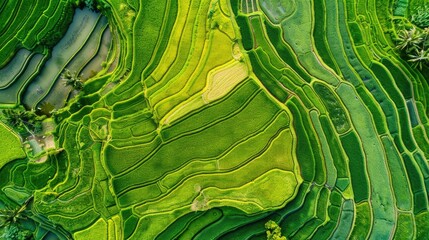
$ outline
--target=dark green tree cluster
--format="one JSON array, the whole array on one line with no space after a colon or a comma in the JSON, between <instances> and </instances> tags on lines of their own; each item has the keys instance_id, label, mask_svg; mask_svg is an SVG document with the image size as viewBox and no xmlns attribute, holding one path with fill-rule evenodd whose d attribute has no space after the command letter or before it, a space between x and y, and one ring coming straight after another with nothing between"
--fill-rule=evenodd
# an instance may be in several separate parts
<instances>
[{"instance_id":1,"label":"dark green tree cluster","mask_svg":"<svg viewBox=\"0 0 429 240\"><path fill-rule=\"evenodd\" d=\"M30 230L22 229L21 230L20 225L16 224L9 224L9 225L2 227L2 229L0 231L0 239L9 240L25 240L34 239L33 235Z\"/></svg>"},{"instance_id":2,"label":"dark green tree cluster","mask_svg":"<svg viewBox=\"0 0 429 240\"><path fill-rule=\"evenodd\" d=\"M38 106L36 113L39 115L46 115L47 117L51 117L56 111L55 107L52 103L45 101L41 103L40 106Z\"/></svg>"},{"instance_id":3,"label":"dark green tree cluster","mask_svg":"<svg viewBox=\"0 0 429 240\"><path fill-rule=\"evenodd\" d=\"M95 11L97 9L96 6L96 1L94 0L86 0L84 1L86 8L87 6L90 10Z\"/></svg>"},{"instance_id":4,"label":"dark green tree cluster","mask_svg":"<svg viewBox=\"0 0 429 240\"><path fill-rule=\"evenodd\" d=\"M98 12L102 12L107 9L109 8L109 4L106 1L102 0L69 0L71 3L80 8L86 7L92 11Z\"/></svg>"},{"instance_id":5,"label":"dark green tree cluster","mask_svg":"<svg viewBox=\"0 0 429 240\"><path fill-rule=\"evenodd\" d=\"M279 227L277 223L271 220L269 220L265 225L266 232L267 236L267 240L287 240L287 238L281 234L281 227Z\"/></svg>"},{"instance_id":6,"label":"dark green tree cluster","mask_svg":"<svg viewBox=\"0 0 429 240\"><path fill-rule=\"evenodd\" d=\"M8 109L3 109L0 114L0 120L10 126L22 136L24 137L41 133L42 129L42 122L47 116L38 116L34 110L27 110L21 105L14 108Z\"/></svg>"}]
</instances>

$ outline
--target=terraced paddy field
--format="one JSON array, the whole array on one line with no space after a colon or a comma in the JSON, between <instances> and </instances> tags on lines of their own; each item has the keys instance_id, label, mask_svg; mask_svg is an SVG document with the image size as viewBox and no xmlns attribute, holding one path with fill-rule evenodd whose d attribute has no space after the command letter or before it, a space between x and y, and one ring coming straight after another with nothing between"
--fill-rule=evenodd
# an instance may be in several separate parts
<instances>
[{"instance_id":1,"label":"terraced paddy field","mask_svg":"<svg viewBox=\"0 0 429 240\"><path fill-rule=\"evenodd\" d=\"M317 0L127 0L67 0L53 1L17 0L0 2L0 233L0 239L429 239L429 137L429 0Z\"/></svg>"}]
</instances>

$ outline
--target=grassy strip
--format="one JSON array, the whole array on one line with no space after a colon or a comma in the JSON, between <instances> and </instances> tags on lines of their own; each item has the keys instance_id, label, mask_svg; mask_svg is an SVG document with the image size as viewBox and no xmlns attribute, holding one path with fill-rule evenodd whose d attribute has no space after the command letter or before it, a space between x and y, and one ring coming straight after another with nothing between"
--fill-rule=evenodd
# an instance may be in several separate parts
<instances>
[{"instance_id":1,"label":"grassy strip","mask_svg":"<svg viewBox=\"0 0 429 240\"><path fill-rule=\"evenodd\" d=\"M252 100L253 101L237 114L225 120L214 125L201 130L191 135L187 135L168 143L163 146L152 156L145 162L140 160L140 164L136 164L121 176L113 181L114 188L119 192L127 186L132 186L133 184L140 183L159 177L161 173L157 172L149 172L142 178L140 171L143 169L156 169L161 168L167 171L171 169L175 169L189 159L198 158L208 158L216 156L220 154L231 145L240 140L247 137L249 133L253 132L271 120L272 116L275 116L279 109L273 104L269 105L270 101L267 96L263 94L259 94ZM162 159L167 159L174 152L176 161L165 161ZM204 140L208 138L212 140L211 144L207 145ZM191 146L187 151L183 151L183 146ZM254 118L252 122L246 121L250 117ZM230 132L232 128L234 132Z\"/></svg>"},{"instance_id":2,"label":"grassy strip","mask_svg":"<svg viewBox=\"0 0 429 240\"><path fill-rule=\"evenodd\" d=\"M337 14L338 6L336 2L326 1L326 8L331 10L326 12L326 37L335 62L337 63L340 70L342 74L343 78L351 83L356 87L361 84L359 79L356 74L355 70L352 69L353 64L349 61L350 57L354 59L353 63L357 63L358 61L352 52L350 40L348 38L348 34L343 35L338 28L338 26L344 23L339 23L339 16L342 14ZM346 46L349 49L346 53ZM347 54L353 54L349 56Z\"/></svg>"},{"instance_id":3,"label":"grassy strip","mask_svg":"<svg viewBox=\"0 0 429 240\"><path fill-rule=\"evenodd\" d=\"M280 70L284 68L286 66L285 65L282 61L276 54L271 44L267 39L266 32L263 24L264 20L260 17L259 16L255 16L255 17L250 18L250 22L253 32L256 43L258 50L260 47L262 52L263 50L268 56L269 61L265 63L267 63L267 65L271 65L272 67Z\"/></svg>"},{"instance_id":4,"label":"grassy strip","mask_svg":"<svg viewBox=\"0 0 429 240\"><path fill-rule=\"evenodd\" d=\"M360 239L365 238L367 237L371 229L372 222L370 204L366 201L356 204L356 211L355 222L354 222L352 231L350 235L350 239L356 240Z\"/></svg>"},{"instance_id":5,"label":"grassy strip","mask_svg":"<svg viewBox=\"0 0 429 240\"><path fill-rule=\"evenodd\" d=\"M263 64L259 61L258 56L255 52L251 51L249 55L253 69L254 72L258 78L267 89L275 98L281 102L285 102L288 96L288 94L286 91L271 74L268 70L266 70Z\"/></svg>"},{"instance_id":6,"label":"grassy strip","mask_svg":"<svg viewBox=\"0 0 429 240\"><path fill-rule=\"evenodd\" d=\"M281 59L292 69L297 72L297 74L306 82L311 82L311 77L306 71L300 64L297 59L291 47L284 41L283 36L282 29L279 27L271 25L269 22L265 21L264 22L267 33L268 39L273 46L276 50Z\"/></svg>"},{"instance_id":7,"label":"grassy strip","mask_svg":"<svg viewBox=\"0 0 429 240\"><path fill-rule=\"evenodd\" d=\"M388 167L386 164L386 157L383 153L383 148L378 138L374 138L376 135L376 131L373 125L373 121L368 111L361 101L348 101L344 104L350 111L350 117L355 128L361 139L362 148L365 152L365 157L368 175L371 180L371 190L372 194L378 193L380 197L377 199L372 199L372 204L374 211L374 228L379 229L383 229L384 233L374 232L375 236L384 238L393 231L395 218L394 211L393 193L391 187L391 182L389 176ZM341 84L337 91L341 99L357 99L357 95L353 88L349 85ZM352 167L349 171L353 171ZM384 231L387 229L392 229L390 230ZM363 170L360 174L364 172Z\"/></svg>"},{"instance_id":8,"label":"grassy strip","mask_svg":"<svg viewBox=\"0 0 429 240\"><path fill-rule=\"evenodd\" d=\"M245 16L240 14L236 16L236 21L238 25L240 30L242 43L245 50L248 51L252 49L254 45L254 39L253 41L254 36L251 31L250 26L250 24L248 18Z\"/></svg>"},{"instance_id":9,"label":"grassy strip","mask_svg":"<svg viewBox=\"0 0 429 240\"><path fill-rule=\"evenodd\" d=\"M316 214L314 218L307 222L305 224L299 231L294 234L291 238L302 239L307 239L314 238L314 236L319 228L328 220L327 216L327 212L326 209L328 208L329 204L329 190L326 188L322 188L319 194L318 201L316 209Z\"/></svg>"},{"instance_id":10,"label":"grassy strip","mask_svg":"<svg viewBox=\"0 0 429 240\"><path fill-rule=\"evenodd\" d=\"M178 26L176 31L173 31L172 37L177 37L179 40L168 46L166 52L172 51L175 54L165 54L163 58L165 61L153 72L153 76L157 83L149 88L147 94L149 97L149 101L154 105L158 102L180 91L185 86L204 58L204 50L207 46L207 42L202 41L206 38L205 28L207 19L202 17L207 15L200 13L210 7L208 3L206 7L200 2L192 2L189 7L188 18L182 23L183 27L182 31L178 31L182 26ZM183 68L186 64L187 68ZM178 57L180 56L187 56L185 57ZM196 28L193 26L199 26ZM193 36L188 38L187 36Z\"/></svg>"},{"instance_id":11,"label":"grassy strip","mask_svg":"<svg viewBox=\"0 0 429 240\"><path fill-rule=\"evenodd\" d=\"M240 85L233 91L230 94L219 100L202 107L179 120L175 122L172 126L164 128L161 134L162 138L167 141L191 131L202 128L215 122L217 122L230 116L239 111L249 103L258 93L258 87L254 80L250 80Z\"/></svg>"},{"instance_id":12,"label":"grassy strip","mask_svg":"<svg viewBox=\"0 0 429 240\"><path fill-rule=\"evenodd\" d=\"M155 239L159 240L168 239L178 239L178 235L179 236L185 232L188 227L190 223L198 221L199 218L204 216L206 212L192 212L180 217L176 220L164 230L157 235ZM224 211L220 212L221 218L224 217L223 212ZM208 236L214 236L214 234L212 235L205 235ZM209 224L206 228L210 228ZM216 221L215 223L212 224L216 224ZM218 232L215 233L218 234Z\"/></svg>"},{"instance_id":13,"label":"grassy strip","mask_svg":"<svg viewBox=\"0 0 429 240\"><path fill-rule=\"evenodd\" d=\"M387 131L386 121L386 117L381 114L380 107L379 107L371 96L372 90L371 93L368 93L368 90L362 86L360 86L356 88L356 90L360 98L364 103L365 105L369 110L372 115L373 120L374 118L374 123L376 128L379 135L385 134ZM382 104L383 107L386 104ZM393 126L395 125L390 125Z\"/></svg>"},{"instance_id":14,"label":"grassy strip","mask_svg":"<svg viewBox=\"0 0 429 240\"><path fill-rule=\"evenodd\" d=\"M140 11L137 13L135 22L134 23L134 38L140 41L144 42L144 44L137 44L135 49L133 53L133 64L132 68L134 69L131 73L129 82L137 77L147 65L152 57L154 52L161 33L164 22L167 21L170 16L164 15L166 10L167 2L168 1L150 0L142 4ZM160 17L159 18L160 14L168 18L166 19ZM138 76L139 80L140 76Z\"/></svg>"},{"instance_id":15,"label":"grassy strip","mask_svg":"<svg viewBox=\"0 0 429 240\"><path fill-rule=\"evenodd\" d=\"M380 81L391 100L395 103L396 107L398 110L398 115L401 133L401 136L405 145L409 151L415 151L416 147L412 138L409 125L408 114L403 112L405 109L404 99L395 86L392 79L391 74L388 73L387 69L378 63L374 62L370 66L373 73L378 77L376 78Z\"/></svg>"},{"instance_id":16,"label":"grassy strip","mask_svg":"<svg viewBox=\"0 0 429 240\"><path fill-rule=\"evenodd\" d=\"M108 239L107 224L105 220L104 219L100 219L86 229L74 233L74 238L77 239Z\"/></svg>"},{"instance_id":17,"label":"grassy strip","mask_svg":"<svg viewBox=\"0 0 429 240\"><path fill-rule=\"evenodd\" d=\"M387 157L391 177L392 181L392 185L394 192L396 200L396 204L400 210L409 211L412 209L412 198L406 170L402 159L397 150L390 139L386 137L382 137L382 140Z\"/></svg>"},{"instance_id":18,"label":"grassy strip","mask_svg":"<svg viewBox=\"0 0 429 240\"><path fill-rule=\"evenodd\" d=\"M412 161L411 157L405 154L402 155L407 172L414 198L413 197L414 202L413 207L415 215L416 214L420 212L425 211L428 209L428 202L426 193L426 189L424 183L423 177L421 173L418 168L417 164L413 161Z\"/></svg>"},{"instance_id":19,"label":"grassy strip","mask_svg":"<svg viewBox=\"0 0 429 240\"><path fill-rule=\"evenodd\" d=\"M38 32L33 34L37 35L37 41L44 45L48 47L54 47L58 42L64 35L73 19L73 16L75 12L71 4L67 1L60 1L60 4L56 5L55 12L51 15L48 13L49 18L44 28ZM24 41L29 41L28 36ZM53 8L49 8L49 10L53 10Z\"/></svg>"},{"instance_id":20,"label":"grassy strip","mask_svg":"<svg viewBox=\"0 0 429 240\"><path fill-rule=\"evenodd\" d=\"M381 59L380 63L386 67L390 73L390 74L395 77L393 79L399 90L401 91L403 98L408 99L412 98L413 97L412 82L411 80L404 71L395 64L392 59L386 58L382 58L384 59Z\"/></svg>"},{"instance_id":21,"label":"grassy strip","mask_svg":"<svg viewBox=\"0 0 429 240\"><path fill-rule=\"evenodd\" d=\"M313 126L318 137L318 140L320 143L321 152L323 156L324 162L323 166L323 170L326 171L326 185L330 187L334 187L337 177L337 171L334 165L334 161L331 154L330 147L325 135L324 135L322 126L320 121L318 112L315 110L311 110L310 112L310 116L311 122Z\"/></svg>"},{"instance_id":22,"label":"grassy strip","mask_svg":"<svg viewBox=\"0 0 429 240\"><path fill-rule=\"evenodd\" d=\"M280 225L283 231L283 235L287 236L291 236L302 228L306 222L312 219L316 214L318 198L321 190L321 188L317 186L313 186L310 190L304 201L304 204L296 211L292 213L288 216L288 219L293 219L293 221L287 221L287 223L281 223Z\"/></svg>"},{"instance_id":23,"label":"grassy strip","mask_svg":"<svg viewBox=\"0 0 429 240\"><path fill-rule=\"evenodd\" d=\"M218 236L222 239L229 239L231 240L243 238L252 239L254 238L259 239L265 239L266 237L265 229L263 227L266 222L270 220L274 220L277 222L286 223L281 219L288 220L284 218L292 212L298 209L302 204L308 192L308 183L303 183L300 187L296 197L285 207L276 211L249 216L235 210L228 208L229 211L224 210L224 217L219 224L215 224L209 228L209 230L205 236ZM202 232L199 236L204 236Z\"/></svg>"},{"instance_id":24,"label":"grassy strip","mask_svg":"<svg viewBox=\"0 0 429 240\"><path fill-rule=\"evenodd\" d=\"M339 70L337 65L333 59L330 49L326 39L326 7L324 1L316 1L313 3L314 19L318 19L314 21L313 33L314 43L318 53L318 56L320 56L324 62L338 74L339 74L340 70Z\"/></svg>"},{"instance_id":25,"label":"grassy strip","mask_svg":"<svg viewBox=\"0 0 429 240\"><path fill-rule=\"evenodd\" d=\"M355 201L358 203L365 200L368 200L369 194L369 185L367 176L365 168L364 158L361 149L355 146L361 146L358 138L355 133L352 131L340 137L341 142L343 148L349 159L349 169L351 176L350 175L353 188L354 196Z\"/></svg>"},{"instance_id":26,"label":"grassy strip","mask_svg":"<svg viewBox=\"0 0 429 240\"><path fill-rule=\"evenodd\" d=\"M338 134L346 133L350 128L350 124L344 108L337 96L324 84L320 82L316 82L313 86L313 88L320 98L328 111L331 120Z\"/></svg>"},{"instance_id":27,"label":"grassy strip","mask_svg":"<svg viewBox=\"0 0 429 240\"><path fill-rule=\"evenodd\" d=\"M211 192L203 193L203 196L211 196L209 199L218 198L225 195L216 193L218 188L237 200L242 199L226 189L235 188L246 184L246 178L252 178L263 174L271 169L281 169L293 171L294 162L291 153L291 148L284 150L281 143L286 142L291 142L291 135L286 131L277 138L272 137L272 133L267 132L270 136L269 141L264 143L263 149L253 155L248 154L244 159L244 164L239 164L228 169L220 166L216 166L215 162L204 159L200 160L196 159L181 168L172 169L164 179L160 182L162 186L168 189L168 192L176 190L182 192L183 188L188 189L196 184L202 189L209 187L216 186L216 189L206 190ZM152 195L145 192L156 186L156 182L152 181L151 185L147 182L128 192L120 196L119 201L123 200L125 196L129 204L135 202L140 204L150 200L146 198ZM258 132L276 130L284 124L280 116L270 128L265 127ZM235 162L234 156L225 155L225 159L222 159L223 155L212 159L217 159L229 162L228 158L232 158ZM220 179L234 177L234 180L229 181L220 181ZM231 152L234 153L243 149L234 148ZM249 194L249 199L254 199L254 196ZM183 192L182 194L189 196L190 193ZM197 204L195 207L199 209L201 206ZM263 201L257 201L266 206ZM273 164L266 164L268 160ZM247 174L240 175L243 171ZM150 202L157 200L162 199L154 199ZM275 197L270 197L272 201ZM236 191L242 191L237 188ZM201 181L202 178L206 180Z\"/></svg>"},{"instance_id":28,"label":"grassy strip","mask_svg":"<svg viewBox=\"0 0 429 240\"><path fill-rule=\"evenodd\" d=\"M51 180L50 180L48 185L50 189L54 189L56 186L65 181L66 181L67 177L67 173L69 164L67 160L67 155L65 151L53 156L52 157L56 163L57 171L57 172Z\"/></svg>"},{"instance_id":29,"label":"grassy strip","mask_svg":"<svg viewBox=\"0 0 429 240\"><path fill-rule=\"evenodd\" d=\"M30 163L27 165L27 169L23 172L25 180L25 188L32 190L35 190L44 188L47 184L50 179L52 179L57 170L56 165L53 159L49 158L46 162L42 164L36 163Z\"/></svg>"},{"instance_id":30,"label":"grassy strip","mask_svg":"<svg viewBox=\"0 0 429 240\"><path fill-rule=\"evenodd\" d=\"M178 11L178 15L188 16L185 18L176 18L175 26L172 30L171 35L169 39L175 39L175 41L170 41L165 51L165 52L169 54L164 54L161 59L162 64L159 64L156 68L144 83L150 89L155 88L153 92L155 92L165 84L161 81L168 73L171 68L177 68L176 64L182 65L186 58L180 58L177 56L187 56L191 48L191 43L193 40L193 38L186 38L183 36L193 36L192 24L196 24L196 16L198 12L199 8L199 2L193 2L179 5ZM176 76L179 70L173 69L176 71ZM150 95L150 90L148 95ZM174 76L173 74L170 76Z\"/></svg>"},{"instance_id":31,"label":"grassy strip","mask_svg":"<svg viewBox=\"0 0 429 240\"><path fill-rule=\"evenodd\" d=\"M396 240L401 240L405 239L409 240L414 239L420 239L415 237L416 233L415 232L415 221L413 215L409 213L404 213L400 212L398 215L397 225L393 239Z\"/></svg>"},{"instance_id":32,"label":"grassy strip","mask_svg":"<svg viewBox=\"0 0 429 240\"><path fill-rule=\"evenodd\" d=\"M4 67L0 70L0 76L2 76L0 80L0 89L4 89L7 88L14 83L25 70L27 64L33 55L31 52L25 49L20 49L15 55L11 61Z\"/></svg>"},{"instance_id":33,"label":"grassy strip","mask_svg":"<svg viewBox=\"0 0 429 240\"><path fill-rule=\"evenodd\" d=\"M149 76L160 63L163 55L164 54L170 39L169 37L173 29L178 13L178 0L168 1L168 7L165 12L165 17L166 19L163 24L162 30L162 34L160 35L160 39L157 44L156 51L153 55L151 60L149 64L146 68L143 73L143 78L145 79L149 77Z\"/></svg>"},{"instance_id":34,"label":"grassy strip","mask_svg":"<svg viewBox=\"0 0 429 240\"><path fill-rule=\"evenodd\" d=\"M208 226L215 223L217 221L222 217L222 212L218 209L212 209L205 211L198 219L194 219L194 220L189 222L184 232L177 236L177 239L191 239Z\"/></svg>"},{"instance_id":35,"label":"grassy strip","mask_svg":"<svg viewBox=\"0 0 429 240\"><path fill-rule=\"evenodd\" d=\"M2 6L2 10L0 14L2 20L0 23L0 35L2 35L8 30L8 26L12 23L15 18L16 15L19 10L19 8L23 1L18 0L16 1L3 1ZM1 64L0 64L1 67L3 65Z\"/></svg>"},{"instance_id":36,"label":"grassy strip","mask_svg":"<svg viewBox=\"0 0 429 240\"><path fill-rule=\"evenodd\" d=\"M365 44L361 29L360 28L359 24L358 24L355 22L348 22L348 28L350 32L351 37L353 40L353 41L355 47Z\"/></svg>"},{"instance_id":37,"label":"grassy strip","mask_svg":"<svg viewBox=\"0 0 429 240\"><path fill-rule=\"evenodd\" d=\"M285 130L285 125L287 125L288 119L284 114L281 114L270 124L251 135L248 139L242 140L233 145L219 156L215 158L205 159L197 159L185 164L179 168L167 173L160 182L165 187L172 189L178 184L184 181L183 176L193 176L199 173L204 173L217 170L222 171L231 171L236 170L253 161L258 161L259 158L269 159L271 168L276 168L293 171L296 167L289 149L282 146L283 143L291 143L292 136L289 130Z\"/></svg>"},{"instance_id":38,"label":"grassy strip","mask_svg":"<svg viewBox=\"0 0 429 240\"><path fill-rule=\"evenodd\" d=\"M427 228L427 223L429 220L429 213L427 212L422 212L422 213L415 215L415 224L416 234L415 232L416 239L423 239L427 236L429 235L429 228Z\"/></svg>"},{"instance_id":39,"label":"grassy strip","mask_svg":"<svg viewBox=\"0 0 429 240\"><path fill-rule=\"evenodd\" d=\"M216 236L222 239L236 239L242 237L246 238L251 236L263 229L263 226L266 221L265 218L269 213L264 213L251 216L246 215L245 213L234 208L228 207L222 207L222 216L219 220L208 226L197 234L194 239L204 239L208 236Z\"/></svg>"},{"instance_id":40,"label":"grassy strip","mask_svg":"<svg viewBox=\"0 0 429 240\"><path fill-rule=\"evenodd\" d=\"M320 118L321 125L323 129L323 132L326 137L326 138L329 143L330 152L331 152L335 167L336 170L338 175L338 178L350 178L349 174L347 170L348 169L347 164L347 158L345 154L340 146L340 143L339 138L336 133L335 133L329 118L325 115L321 115Z\"/></svg>"},{"instance_id":41,"label":"grassy strip","mask_svg":"<svg viewBox=\"0 0 429 240\"><path fill-rule=\"evenodd\" d=\"M2 136L2 140L0 144L0 152L3 154L0 154L0 167L1 169L4 165L13 160L26 157L25 153L22 148L21 142L17 135L13 133L11 129L2 123L0 121L0 136Z\"/></svg>"},{"instance_id":42,"label":"grassy strip","mask_svg":"<svg viewBox=\"0 0 429 240\"><path fill-rule=\"evenodd\" d=\"M344 201L341 207L340 220L339 218L338 224L332 235L332 239L347 239L349 236L353 226L352 227L355 217L354 204L353 200L348 199Z\"/></svg>"},{"instance_id":43,"label":"grassy strip","mask_svg":"<svg viewBox=\"0 0 429 240\"><path fill-rule=\"evenodd\" d=\"M14 15L13 19L7 27L5 31L0 35L0 44L3 48L1 50L2 52L5 51L15 52L15 49L10 49L4 48L6 44L7 43L14 40L16 41L16 37L15 35L17 32L24 24L27 20L27 19L31 14L31 12L33 9L35 3L36 5L35 1L20 1L20 3L19 8L17 5L17 11ZM14 48L17 45L13 45Z\"/></svg>"},{"instance_id":44,"label":"grassy strip","mask_svg":"<svg viewBox=\"0 0 429 240\"><path fill-rule=\"evenodd\" d=\"M297 107L301 105L299 105L293 100L296 98L292 98L292 100L287 102L287 105L291 112L294 117L294 126L296 130L297 138L297 156L301 170L301 174L304 180L310 182L314 181L316 175L315 168L316 164L315 159L315 155L311 146L309 135L315 133L308 128L308 122L304 122L304 119L300 108ZM320 172L316 174L321 174Z\"/></svg>"},{"instance_id":45,"label":"grassy strip","mask_svg":"<svg viewBox=\"0 0 429 240\"><path fill-rule=\"evenodd\" d=\"M183 69L180 75L176 76L169 81L168 85L155 95L150 97L150 101L154 100L153 104L155 104L154 109L157 116L162 118L172 110L189 99L192 96L201 92L206 87L207 75L213 68L213 66L221 66L229 62L233 59L231 52L231 45L232 43L229 37L220 31L212 31L209 38L210 40L205 44L200 57L193 56L188 63L190 63L189 68ZM195 70L192 65L196 63ZM201 81L201 79L206 79L206 81ZM221 48L218 46L224 46Z\"/></svg>"},{"instance_id":46,"label":"grassy strip","mask_svg":"<svg viewBox=\"0 0 429 240\"><path fill-rule=\"evenodd\" d=\"M24 47L28 49L32 49L36 46L37 42L37 38L35 37L38 35L28 36L28 33L36 26L35 23L41 18L47 9L49 5L49 1L36 1L36 5L33 8L33 10L24 24L19 30L15 36L21 41ZM28 39L25 42L24 39ZM31 41L27 41L30 40L31 38Z\"/></svg>"},{"instance_id":47,"label":"grassy strip","mask_svg":"<svg viewBox=\"0 0 429 240\"><path fill-rule=\"evenodd\" d=\"M414 137L416 141L418 146L423 152L426 159L429 159L429 144L426 139L428 138L424 129L421 125L419 125L415 127L412 130L413 137ZM423 164L422 166L424 166Z\"/></svg>"}]
</instances>

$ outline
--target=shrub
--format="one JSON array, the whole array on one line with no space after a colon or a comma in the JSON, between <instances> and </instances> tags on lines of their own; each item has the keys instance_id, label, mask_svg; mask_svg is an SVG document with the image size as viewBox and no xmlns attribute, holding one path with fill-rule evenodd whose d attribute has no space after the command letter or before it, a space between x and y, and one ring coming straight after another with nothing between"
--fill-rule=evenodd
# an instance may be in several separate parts
<instances>
[{"instance_id":1,"label":"shrub","mask_svg":"<svg viewBox=\"0 0 429 240\"><path fill-rule=\"evenodd\" d=\"M281 228L277 225L277 223L271 220L265 224L265 227L267 236L267 240L286 240L286 237L282 236L281 232Z\"/></svg>"}]
</instances>

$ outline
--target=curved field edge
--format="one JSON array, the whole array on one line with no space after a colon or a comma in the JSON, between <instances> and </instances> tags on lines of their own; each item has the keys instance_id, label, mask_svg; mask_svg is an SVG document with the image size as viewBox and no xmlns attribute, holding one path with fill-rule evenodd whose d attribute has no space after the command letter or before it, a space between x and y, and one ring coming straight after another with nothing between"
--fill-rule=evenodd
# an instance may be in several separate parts
<instances>
[{"instance_id":1,"label":"curved field edge","mask_svg":"<svg viewBox=\"0 0 429 240\"><path fill-rule=\"evenodd\" d=\"M162 145L165 131L157 129L157 118L171 111L171 107L163 103L153 110L149 106L133 105L139 109L135 112L129 111L116 116L115 110L117 103L127 102L133 96L127 91L122 91L132 84L135 91L139 89L136 76L137 69L122 76L120 84L102 97L99 91L92 89L91 103L82 102L85 98L76 98L74 104L81 103L76 113L72 105L56 114L56 119L71 117L67 120L62 120L57 129L59 138L58 146L64 151L48 156L49 160L40 165L56 163L63 170L61 174L50 174L45 181L47 185L41 189L42 182L34 193L33 211L48 217L52 222L60 224L67 230L78 233L90 225L101 216L106 220L118 215L122 219L124 231L116 234L126 237L143 233L130 231L141 223L130 221L134 219L154 219L165 216L164 211L176 211L175 217L158 225L148 225L147 237L154 236L177 218L189 212L224 206L233 206L251 214L281 207L293 198L301 181L299 175L295 176L299 169L293 153L293 132L284 127L290 120L290 115L276 105L275 100L260 91L249 103L240 110L212 126L203 126L197 131L186 133L187 137L178 137ZM199 63L199 54L209 61L219 58L219 64L243 60L238 55L233 29L232 25L227 16L219 13L219 5L215 3L203 2L199 8L191 9L206 12L208 5L218 9L214 19L225 28L224 32L219 29L213 29L209 42L201 49L191 49L189 63L195 67L177 79L182 81L194 75L199 78L203 70L205 76L215 66ZM125 154L130 162L138 153L142 158L147 150L150 158L136 159L140 164L131 164L135 167L117 178L109 169L108 165L120 159L111 154L102 156L107 146L114 144L119 140L123 142L118 154L125 156L122 150L133 146L132 138L143 139L159 130L158 138L161 142L150 147ZM212 85L203 100L203 105L216 102L229 92L235 95L233 89L239 82L230 81L226 78L234 79L234 72L215 74ZM262 155L270 149L270 145L277 135L287 136L288 141L286 155L282 148L271 154L275 165L264 164ZM130 14L132 20L133 5L111 5L120 9L109 13L113 15ZM266 139L251 157L247 151L257 139L257 135L265 133ZM186 180L176 167L182 162L193 166L183 172L194 172L192 179ZM291 187L279 189L277 195L270 195L270 187L278 181L282 181ZM128 56L148 63L150 55L141 55L141 50L133 55L125 55L120 64L126 62ZM216 39L223 41L225 48L222 53L208 49ZM176 152L185 146L191 146L175 163L168 160ZM148 24L151 15L156 16L156 12L151 11L136 20L136 24ZM117 24L118 31L125 34L120 47L126 50L127 44L126 38L133 36ZM242 64L243 75L241 79L254 89L259 88L252 80L246 78L246 67ZM187 101L181 91L172 90L174 101ZM167 177L178 184L170 187L156 183ZM195 91L201 91L204 85L199 84L193 87L192 78L185 88ZM154 2L141 9L145 11L157 6L161 12L164 6L158 2ZM205 14L197 18L202 24L200 28L192 31L205 32ZM245 123L256 110L260 112L259 120ZM240 96L237 101L218 108L240 107ZM85 91L95 84L101 83L105 78L88 82ZM157 164L164 158L164 169L171 173L166 176ZM217 139L218 144L208 145L203 143L204 139ZM198 156L191 147L198 143L199 152L206 156ZM267 198L259 198L258 189L266 191ZM156 47L156 37L144 36ZM96 189L102 190L101 199L94 198ZM199 46L200 37L192 40L191 45ZM207 164L198 164L210 160L214 163L212 170ZM237 129L244 128L232 135L228 134L229 129ZM174 124L168 123L169 134L173 134ZM148 171L147 179L138 178L141 173ZM218 138L219 129L224 129L224 137ZM135 205L134 214L128 215L129 208ZM246 98L250 92L243 90L241 98ZM164 21L156 21L161 30L164 26ZM133 66L143 69L144 65L140 62ZM149 98L142 103L156 104ZM192 22L184 25L191 30L193 26ZM122 70L118 68L112 75L120 74ZM182 198L175 197L176 192L181 192ZM165 88L175 89L173 85L168 84ZM241 142L243 146L236 150L236 145ZM220 113L211 110L212 117ZM148 34L158 34L158 32L149 30ZM226 159L221 162L215 159L221 157ZM153 214L151 208L159 209ZM191 111L197 108L188 105ZM105 98L107 104L101 107ZM197 184L201 190L194 189ZM166 46L175 46L174 42ZM63 203L69 207L62 208ZM270 177L259 177L266 174ZM70 137L77 134L78 138ZM156 116L150 113L156 111Z\"/></svg>"},{"instance_id":2,"label":"curved field edge","mask_svg":"<svg viewBox=\"0 0 429 240\"><path fill-rule=\"evenodd\" d=\"M129 1L125 3L107 1L106 15L120 37L121 56L114 73L89 80L84 88L88 95L76 99L54 116L59 124L56 132L58 145L65 150L53 156L37 170L31 165L27 173L34 172L46 177L43 181L32 180L31 173L23 179L18 170L10 181L21 181L26 188L35 190L34 210L73 233L74 237L84 239L92 236L118 238L217 238L228 239L265 237L264 224L270 220L278 221L284 235L294 239L399 238L419 239L427 233L424 223L428 213L427 184L428 168L427 73L418 71L402 60L394 49L392 13L404 11L403 4L395 7L392 1L292 1L286 6L276 8L271 1ZM403 235L404 229L412 230L407 236ZM48 168L52 163L57 169Z\"/></svg>"}]
</instances>

